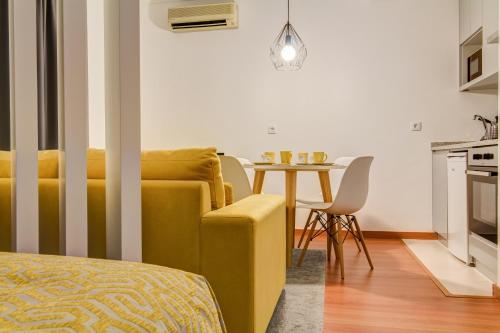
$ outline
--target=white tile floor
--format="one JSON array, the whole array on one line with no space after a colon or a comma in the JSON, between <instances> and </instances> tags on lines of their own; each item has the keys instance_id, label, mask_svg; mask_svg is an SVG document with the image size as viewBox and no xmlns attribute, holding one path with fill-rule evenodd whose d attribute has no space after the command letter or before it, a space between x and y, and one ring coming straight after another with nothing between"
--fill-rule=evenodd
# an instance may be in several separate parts
<instances>
[{"instance_id":1,"label":"white tile floor","mask_svg":"<svg viewBox=\"0 0 500 333\"><path fill-rule=\"evenodd\" d=\"M403 240L407 246L420 261L451 295L458 296L492 296L492 281L487 278L474 268L466 265L451 254L446 247L436 240Z\"/></svg>"}]
</instances>

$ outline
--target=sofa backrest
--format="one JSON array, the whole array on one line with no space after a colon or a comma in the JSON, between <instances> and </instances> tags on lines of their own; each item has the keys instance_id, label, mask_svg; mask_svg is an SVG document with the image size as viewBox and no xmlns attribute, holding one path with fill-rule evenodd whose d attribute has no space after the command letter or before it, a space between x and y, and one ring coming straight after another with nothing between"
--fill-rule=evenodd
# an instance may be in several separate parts
<instances>
[{"instance_id":1,"label":"sofa backrest","mask_svg":"<svg viewBox=\"0 0 500 333\"><path fill-rule=\"evenodd\" d=\"M48 150L44 151L38 151L38 164L39 178L47 179L58 178L59 176L59 169L58 164L59 152L56 150ZM0 151L0 178L12 178L12 165L11 167L12 159L12 153L8 151Z\"/></svg>"},{"instance_id":2,"label":"sofa backrest","mask_svg":"<svg viewBox=\"0 0 500 333\"><path fill-rule=\"evenodd\" d=\"M204 181L209 184L212 209L218 209L225 206L225 197L224 184L221 171L221 164L217 154L216 148L191 148L187 149L150 151L144 151L141 158L142 180L189 180Z\"/></svg>"},{"instance_id":3,"label":"sofa backrest","mask_svg":"<svg viewBox=\"0 0 500 333\"><path fill-rule=\"evenodd\" d=\"M11 152L5 151L0 151L0 178L11 178L11 160L12 162Z\"/></svg>"},{"instance_id":4,"label":"sofa backrest","mask_svg":"<svg viewBox=\"0 0 500 333\"><path fill-rule=\"evenodd\" d=\"M218 209L225 206L225 193L224 184L221 171L221 164L216 152L216 148L187 148L189 149L146 151L142 152L141 157L141 171L143 180L190 180L205 181L209 184L212 209ZM56 149L47 151L41 151L38 153L39 163L39 178L44 179L48 178L50 179L59 177L59 153ZM87 179L105 179L106 174L105 159L105 151L101 149L89 149L87 155ZM12 156L11 152L0 151L0 178L11 178L11 164Z\"/></svg>"},{"instance_id":5,"label":"sofa backrest","mask_svg":"<svg viewBox=\"0 0 500 333\"><path fill-rule=\"evenodd\" d=\"M106 177L105 153L105 151L101 149L88 149L87 156L87 179L105 179Z\"/></svg>"},{"instance_id":6,"label":"sofa backrest","mask_svg":"<svg viewBox=\"0 0 500 333\"><path fill-rule=\"evenodd\" d=\"M205 181L209 184L212 209L218 209L225 206L225 195L224 184L221 171L221 164L216 152L216 148L190 148L186 149L147 151L143 151L141 155L141 175L143 180L196 180ZM105 179L106 174L105 165L105 151L98 149L88 149L88 179Z\"/></svg>"}]
</instances>

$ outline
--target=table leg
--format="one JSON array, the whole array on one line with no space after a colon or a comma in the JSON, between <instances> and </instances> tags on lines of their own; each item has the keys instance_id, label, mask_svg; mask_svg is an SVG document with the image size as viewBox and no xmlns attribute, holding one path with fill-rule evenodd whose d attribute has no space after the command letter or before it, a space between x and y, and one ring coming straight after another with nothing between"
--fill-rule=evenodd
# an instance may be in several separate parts
<instances>
[{"instance_id":1,"label":"table leg","mask_svg":"<svg viewBox=\"0 0 500 333\"><path fill-rule=\"evenodd\" d=\"M297 172L295 171L287 170L286 173L286 248L286 256L287 267L292 267L292 254L294 246L295 219L296 211L296 186Z\"/></svg>"},{"instance_id":2,"label":"table leg","mask_svg":"<svg viewBox=\"0 0 500 333\"><path fill-rule=\"evenodd\" d=\"M254 182L253 187L253 193L255 194L259 194L262 192L263 184L265 176L265 171L263 170L255 170Z\"/></svg>"},{"instance_id":3,"label":"table leg","mask_svg":"<svg viewBox=\"0 0 500 333\"><path fill-rule=\"evenodd\" d=\"M318 171L319 178L324 202L332 202L333 198L331 188L331 184L330 180L329 171ZM327 239L327 250L331 249L332 244L333 245L336 258L338 258L338 248L328 234ZM330 230L333 232L337 231L336 230L336 226L333 224ZM327 216L327 220L330 221L330 216Z\"/></svg>"},{"instance_id":4,"label":"table leg","mask_svg":"<svg viewBox=\"0 0 500 333\"><path fill-rule=\"evenodd\" d=\"M329 171L319 171L318 173L324 202L332 202L333 198L331 190L331 186L330 182Z\"/></svg>"}]
</instances>

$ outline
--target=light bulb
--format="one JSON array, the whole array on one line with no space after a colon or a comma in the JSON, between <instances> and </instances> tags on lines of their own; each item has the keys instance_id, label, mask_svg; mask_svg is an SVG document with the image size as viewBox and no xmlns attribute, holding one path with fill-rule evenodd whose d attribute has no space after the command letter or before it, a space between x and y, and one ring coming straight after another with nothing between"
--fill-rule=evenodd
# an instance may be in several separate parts
<instances>
[{"instance_id":1,"label":"light bulb","mask_svg":"<svg viewBox=\"0 0 500 333\"><path fill-rule=\"evenodd\" d=\"M281 51L281 57L287 62L289 62L295 59L297 55L297 53L295 49L292 44L292 36L287 34L285 38L285 45Z\"/></svg>"},{"instance_id":2,"label":"light bulb","mask_svg":"<svg viewBox=\"0 0 500 333\"><path fill-rule=\"evenodd\" d=\"M284 46L281 51L281 57L287 62L289 62L295 59L297 55L295 48L291 45L288 44Z\"/></svg>"}]
</instances>

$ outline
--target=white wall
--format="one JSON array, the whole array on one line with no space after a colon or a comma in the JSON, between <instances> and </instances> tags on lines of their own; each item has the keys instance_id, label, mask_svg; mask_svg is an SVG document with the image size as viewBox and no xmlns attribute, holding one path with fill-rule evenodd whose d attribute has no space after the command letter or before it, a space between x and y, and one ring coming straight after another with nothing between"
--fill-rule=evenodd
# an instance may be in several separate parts
<instances>
[{"instance_id":1,"label":"white wall","mask_svg":"<svg viewBox=\"0 0 500 333\"><path fill-rule=\"evenodd\" d=\"M257 160L264 150L327 151L332 159L340 156L369 154L375 156L369 200L359 218L366 230L431 231L431 141L479 139L483 133L480 123L472 120L474 113L496 115L497 95L458 93L458 0L452 0L325 0L292 1L292 22L308 46L309 56L302 71L296 72L276 72L269 59L269 47L285 21L286 1L239 0L240 26L238 30L177 34L164 30L167 1L142 2L141 62L142 72L142 140L144 149L196 146L216 146L226 153ZM316 196L320 190L316 176L300 174L299 179L299 196ZM266 180L264 192L282 194L284 187L282 174L272 174ZM416 120L423 121L423 132L410 132L410 123ZM267 125L277 125L278 135L266 135Z\"/></svg>"}]
</instances>

